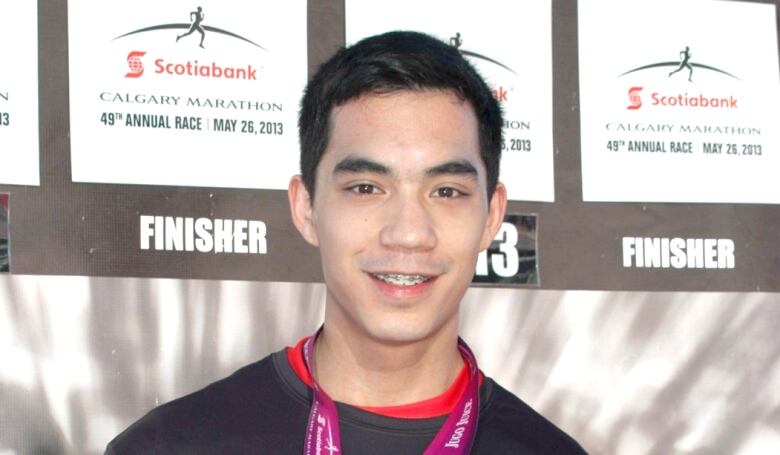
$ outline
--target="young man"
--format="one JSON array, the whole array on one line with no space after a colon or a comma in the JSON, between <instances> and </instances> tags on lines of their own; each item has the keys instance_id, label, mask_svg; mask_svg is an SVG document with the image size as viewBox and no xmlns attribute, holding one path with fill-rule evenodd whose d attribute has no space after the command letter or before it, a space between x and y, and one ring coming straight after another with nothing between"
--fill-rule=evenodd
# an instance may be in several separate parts
<instances>
[{"instance_id":1,"label":"young man","mask_svg":"<svg viewBox=\"0 0 780 455\"><path fill-rule=\"evenodd\" d=\"M420 454L448 453L497 454L584 454L576 442L478 370L472 354L458 336L459 304L473 277L477 253L488 246L502 222L507 191L498 180L502 121L499 107L485 83L455 49L431 37L414 32L393 32L366 39L341 51L322 66L306 88L300 116L301 175L293 177L288 188L293 222L306 241L319 247L327 290L325 320L318 333L195 393L155 409L108 445L107 453Z\"/></svg>"}]
</instances>

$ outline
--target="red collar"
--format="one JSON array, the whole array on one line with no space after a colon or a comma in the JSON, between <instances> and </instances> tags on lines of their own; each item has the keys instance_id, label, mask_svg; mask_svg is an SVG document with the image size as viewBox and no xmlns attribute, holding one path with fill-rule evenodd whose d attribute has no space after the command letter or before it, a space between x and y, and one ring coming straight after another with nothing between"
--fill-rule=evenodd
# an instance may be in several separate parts
<instances>
[{"instance_id":1,"label":"red collar","mask_svg":"<svg viewBox=\"0 0 780 455\"><path fill-rule=\"evenodd\" d=\"M436 397L413 403L395 406L373 407L357 406L363 410L388 417L407 419L416 419L437 417L449 414L468 385L468 369L464 361L464 366L454 381L446 391ZM286 354L290 365L298 378L308 386L312 387L312 381L303 359L303 346L308 336L299 341L295 347L287 347ZM483 377L480 372L480 385L483 381Z\"/></svg>"}]
</instances>

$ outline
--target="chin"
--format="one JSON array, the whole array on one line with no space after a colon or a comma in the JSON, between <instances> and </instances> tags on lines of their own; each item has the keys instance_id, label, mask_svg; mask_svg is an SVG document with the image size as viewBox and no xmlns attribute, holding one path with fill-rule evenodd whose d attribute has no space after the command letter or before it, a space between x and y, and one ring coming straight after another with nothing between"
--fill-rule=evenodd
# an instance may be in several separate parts
<instances>
[{"instance_id":1,"label":"chin","mask_svg":"<svg viewBox=\"0 0 780 455\"><path fill-rule=\"evenodd\" d=\"M427 340L443 333L447 328L447 321L443 319L434 323L430 321L409 320L409 318L388 316L384 316L379 321L379 323L369 324L366 327L370 337L380 342L394 344L409 344ZM457 317L456 319L455 330L457 330Z\"/></svg>"},{"instance_id":2,"label":"chin","mask_svg":"<svg viewBox=\"0 0 780 455\"><path fill-rule=\"evenodd\" d=\"M355 337L354 342L362 340L391 344L409 344L433 339L441 334L446 336L451 332L453 336L457 336L458 324L458 308L459 302L457 293L444 296L434 292L428 292L423 296L403 296L399 298L378 291L372 282L365 288L356 287L348 288L344 282L344 286L330 286L326 307L326 324L334 329L348 331ZM436 285L447 284L441 282ZM340 290L349 292L336 292Z\"/></svg>"}]
</instances>

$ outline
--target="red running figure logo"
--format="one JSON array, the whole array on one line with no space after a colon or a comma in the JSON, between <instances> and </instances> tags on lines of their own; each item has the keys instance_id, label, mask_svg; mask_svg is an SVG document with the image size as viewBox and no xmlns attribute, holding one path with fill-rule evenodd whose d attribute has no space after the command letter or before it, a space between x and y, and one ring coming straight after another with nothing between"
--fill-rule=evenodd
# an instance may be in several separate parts
<instances>
[{"instance_id":1,"label":"red running figure logo","mask_svg":"<svg viewBox=\"0 0 780 455\"><path fill-rule=\"evenodd\" d=\"M127 57L127 61L130 71L124 76L127 78L138 78L143 74L144 70L143 64L140 57L144 56L146 52L140 51L131 51Z\"/></svg>"},{"instance_id":2,"label":"red running figure logo","mask_svg":"<svg viewBox=\"0 0 780 455\"><path fill-rule=\"evenodd\" d=\"M628 91L629 100L631 104L626 108L630 110L635 110L641 108L642 102L639 92L644 88L642 87L631 87Z\"/></svg>"}]
</instances>

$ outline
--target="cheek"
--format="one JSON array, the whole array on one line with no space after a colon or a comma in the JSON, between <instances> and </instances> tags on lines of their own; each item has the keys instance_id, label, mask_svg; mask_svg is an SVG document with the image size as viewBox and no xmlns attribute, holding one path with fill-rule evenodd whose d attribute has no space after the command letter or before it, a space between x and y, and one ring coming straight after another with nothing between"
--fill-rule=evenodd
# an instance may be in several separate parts
<instances>
[{"instance_id":1,"label":"cheek","mask_svg":"<svg viewBox=\"0 0 780 455\"><path fill-rule=\"evenodd\" d=\"M351 203L347 197L336 195L330 197L326 200L320 201L321 205L317 207L317 218L318 232L337 241L349 241L353 235L364 236L371 226L381 223L381 208Z\"/></svg>"},{"instance_id":2,"label":"cheek","mask_svg":"<svg viewBox=\"0 0 780 455\"><path fill-rule=\"evenodd\" d=\"M341 211L335 211L329 216L317 219L317 229L321 253L328 262L342 262L347 261L349 257L362 249L370 237L370 230L364 216L357 217Z\"/></svg>"},{"instance_id":3,"label":"cheek","mask_svg":"<svg viewBox=\"0 0 780 455\"><path fill-rule=\"evenodd\" d=\"M470 218L466 215L453 220L449 220L446 226L442 226L439 237L441 242L447 244L449 250L460 252L460 255L473 255L479 251L484 235L484 228L485 220L481 218L477 220L465 221Z\"/></svg>"}]
</instances>

